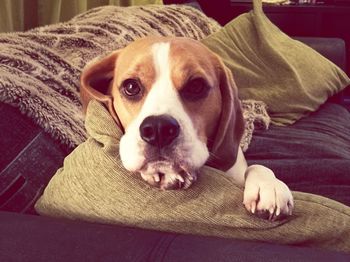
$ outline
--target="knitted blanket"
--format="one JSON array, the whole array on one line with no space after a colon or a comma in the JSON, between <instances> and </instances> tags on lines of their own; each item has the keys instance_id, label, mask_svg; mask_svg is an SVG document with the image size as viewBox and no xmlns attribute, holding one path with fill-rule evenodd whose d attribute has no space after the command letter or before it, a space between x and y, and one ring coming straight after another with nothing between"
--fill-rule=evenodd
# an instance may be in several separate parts
<instances>
[{"instance_id":1,"label":"knitted blanket","mask_svg":"<svg viewBox=\"0 0 350 262\"><path fill-rule=\"evenodd\" d=\"M86 137L79 95L79 76L86 63L97 56L103 55L113 50L122 48L135 39L150 35L177 36L183 36L200 40L221 28L219 25L199 11L189 6L163 6L155 5L140 7L124 7L108 6L96 8L77 16L68 22L38 28L22 33L0 34L0 101L7 103L19 108L21 112L29 116L48 133L58 140L70 147L74 147L84 141ZM262 120L262 126L268 127L269 119L263 105L259 107L264 109L259 111L250 110L248 114L247 129L243 145L245 149L250 141L255 119ZM251 104L248 108L252 109L256 107Z\"/></svg>"}]
</instances>

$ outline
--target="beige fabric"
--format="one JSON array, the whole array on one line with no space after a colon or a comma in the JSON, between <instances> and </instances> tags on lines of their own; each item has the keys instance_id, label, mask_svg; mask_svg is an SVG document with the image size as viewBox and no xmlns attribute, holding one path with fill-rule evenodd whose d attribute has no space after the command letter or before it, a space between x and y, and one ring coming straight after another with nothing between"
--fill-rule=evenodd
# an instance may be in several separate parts
<instances>
[{"instance_id":1,"label":"beige fabric","mask_svg":"<svg viewBox=\"0 0 350 262\"><path fill-rule=\"evenodd\" d=\"M242 203L242 190L235 186L232 180L221 172L208 167L202 169L197 182L186 190L164 191L148 186L138 174L129 173L123 168L118 154L119 142L122 132L114 125L110 124L113 120L106 109L97 102L92 101L87 110L86 127L90 136L87 141L78 146L64 161L64 166L56 173L45 190L43 195L36 204L36 210L42 215L83 220L174 232L236 238L248 240L258 240L282 244L300 245L350 252L350 208L337 202L316 195L294 192L295 204L294 215L285 220L273 222L263 220L247 214Z\"/></svg>"},{"instance_id":2,"label":"beige fabric","mask_svg":"<svg viewBox=\"0 0 350 262\"><path fill-rule=\"evenodd\" d=\"M242 100L241 103L243 111L243 117L245 121L245 128L243 136L240 145L244 153L247 150L252 139L254 130L257 129L267 130L269 127L271 121L270 117L267 112L267 108L265 103L261 101L249 100Z\"/></svg>"},{"instance_id":3,"label":"beige fabric","mask_svg":"<svg viewBox=\"0 0 350 262\"><path fill-rule=\"evenodd\" d=\"M25 26L24 25L24 0L3 0L1 1L0 2L0 32L10 32L15 31L24 30Z\"/></svg>"},{"instance_id":4,"label":"beige fabric","mask_svg":"<svg viewBox=\"0 0 350 262\"><path fill-rule=\"evenodd\" d=\"M0 0L0 32L5 32L24 31L35 27L67 21L73 17L90 9L95 7L107 5L127 6L136 5L163 4L163 0Z\"/></svg>"},{"instance_id":5,"label":"beige fabric","mask_svg":"<svg viewBox=\"0 0 350 262\"><path fill-rule=\"evenodd\" d=\"M234 19L223 28L202 41L207 46L222 57L225 63L233 73L239 92L240 99L250 99L261 100L266 103L273 124L280 125L286 125L290 124L314 111L330 97L350 84L350 79L340 68L306 45L289 37L272 24L262 11L261 0L254 0L254 11L242 15Z\"/></svg>"}]
</instances>

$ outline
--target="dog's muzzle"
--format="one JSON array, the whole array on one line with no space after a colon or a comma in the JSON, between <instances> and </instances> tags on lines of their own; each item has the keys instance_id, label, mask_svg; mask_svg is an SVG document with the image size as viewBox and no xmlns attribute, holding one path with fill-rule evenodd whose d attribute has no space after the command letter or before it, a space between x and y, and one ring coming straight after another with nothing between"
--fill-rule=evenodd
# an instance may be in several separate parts
<instances>
[{"instance_id":1,"label":"dog's muzzle","mask_svg":"<svg viewBox=\"0 0 350 262\"><path fill-rule=\"evenodd\" d=\"M161 152L166 150L174 144L176 139L180 133L180 125L176 119L169 115L158 115L156 116L150 116L145 118L141 124L139 129L141 138L151 147L152 151L159 152L157 158L150 161L140 170L142 178L151 185L159 187L162 189L171 189L188 188L196 179L196 172L183 166L174 159L169 158L169 156L162 156Z\"/></svg>"}]
</instances>

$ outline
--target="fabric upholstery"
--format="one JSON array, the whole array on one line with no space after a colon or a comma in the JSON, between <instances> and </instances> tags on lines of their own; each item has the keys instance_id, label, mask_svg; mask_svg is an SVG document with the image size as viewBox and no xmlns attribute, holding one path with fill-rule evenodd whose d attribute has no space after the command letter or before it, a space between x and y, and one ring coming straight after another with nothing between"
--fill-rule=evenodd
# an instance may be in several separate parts
<instances>
[{"instance_id":1,"label":"fabric upholstery","mask_svg":"<svg viewBox=\"0 0 350 262\"><path fill-rule=\"evenodd\" d=\"M239 92L240 99L254 99L261 100L267 104L272 123L278 125L286 125L290 124L314 111L330 97L343 89L350 84L350 79L341 69L311 48L296 40L290 38L271 23L262 11L261 0L254 0L254 10L235 18L222 29L201 41L223 58L225 63L233 73Z\"/></svg>"},{"instance_id":2,"label":"fabric upholstery","mask_svg":"<svg viewBox=\"0 0 350 262\"><path fill-rule=\"evenodd\" d=\"M325 57L331 61L340 68L345 71L346 67L346 49L345 42L344 40L340 38L322 37L293 37L293 39L297 40L309 46Z\"/></svg>"},{"instance_id":3,"label":"fabric upholstery","mask_svg":"<svg viewBox=\"0 0 350 262\"><path fill-rule=\"evenodd\" d=\"M194 262L205 262L218 261L222 262L243 261L297 261L301 262L318 261L326 261L349 262L350 254L317 249L294 246L285 246L252 241L244 241L233 239L229 239L178 234L138 229L113 225L107 225L36 216L24 215L14 213L0 212L0 261L22 262L27 261L75 261L94 262L98 261L111 262L117 261L130 262L140 261L167 262L189 261Z\"/></svg>"},{"instance_id":4,"label":"fabric upholstery","mask_svg":"<svg viewBox=\"0 0 350 262\"><path fill-rule=\"evenodd\" d=\"M119 152L119 142L122 132L114 125L110 125L114 121L106 109L96 101L91 101L87 110L86 127L90 136L87 141L78 146L64 161L64 166L58 170L41 197L35 207L39 214L43 215L122 225L174 232L236 238L248 240L258 240L283 244L295 244L302 243L306 246L311 246L350 252L350 208L337 202L319 196L295 192L295 214L287 219L273 222L264 220L247 214L242 204L243 191L234 184L232 179L219 171L208 167L201 168L199 178L193 186L186 190L177 190L163 191L147 185L138 174L128 172L124 169L118 156Z\"/></svg>"},{"instance_id":5,"label":"fabric upholstery","mask_svg":"<svg viewBox=\"0 0 350 262\"><path fill-rule=\"evenodd\" d=\"M21 213L36 213L34 209L34 204L43 191L52 176L63 163L64 157L71 151L67 148L56 141L55 141L29 118L21 114L18 109L6 104L0 103L0 150L1 154L0 161L0 210Z\"/></svg>"}]
</instances>

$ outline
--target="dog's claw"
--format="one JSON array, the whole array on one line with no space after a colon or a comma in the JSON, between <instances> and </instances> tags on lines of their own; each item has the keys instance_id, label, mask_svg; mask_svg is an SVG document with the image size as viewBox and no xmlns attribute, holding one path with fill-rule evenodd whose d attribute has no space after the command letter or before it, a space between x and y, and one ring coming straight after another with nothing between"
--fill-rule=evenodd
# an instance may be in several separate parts
<instances>
[{"instance_id":1,"label":"dog's claw","mask_svg":"<svg viewBox=\"0 0 350 262\"><path fill-rule=\"evenodd\" d=\"M251 205L251 210L252 214L255 214L256 208L256 203L254 200Z\"/></svg>"},{"instance_id":2,"label":"dog's claw","mask_svg":"<svg viewBox=\"0 0 350 262\"><path fill-rule=\"evenodd\" d=\"M288 202L288 214L291 215L292 215L294 205L293 204Z\"/></svg>"},{"instance_id":3,"label":"dog's claw","mask_svg":"<svg viewBox=\"0 0 350 262\"><path fill-rule=\"evenodd\" d=\"M279 211L281 211L279 207L277 207L276 212L276 216L278 217L279 216L281 212Z\"/></svg>"},{"instance_id":4,"label":"dog's claw","mask_svg":"<svg viewBox=\"0 0 350 262\"><path fill-rule=\"evenodd\" d=\"M277 216L276 216L274 208L270 208L269 211L269 219L270 221L274 221Z\"/></svg>"}]
</instances>

